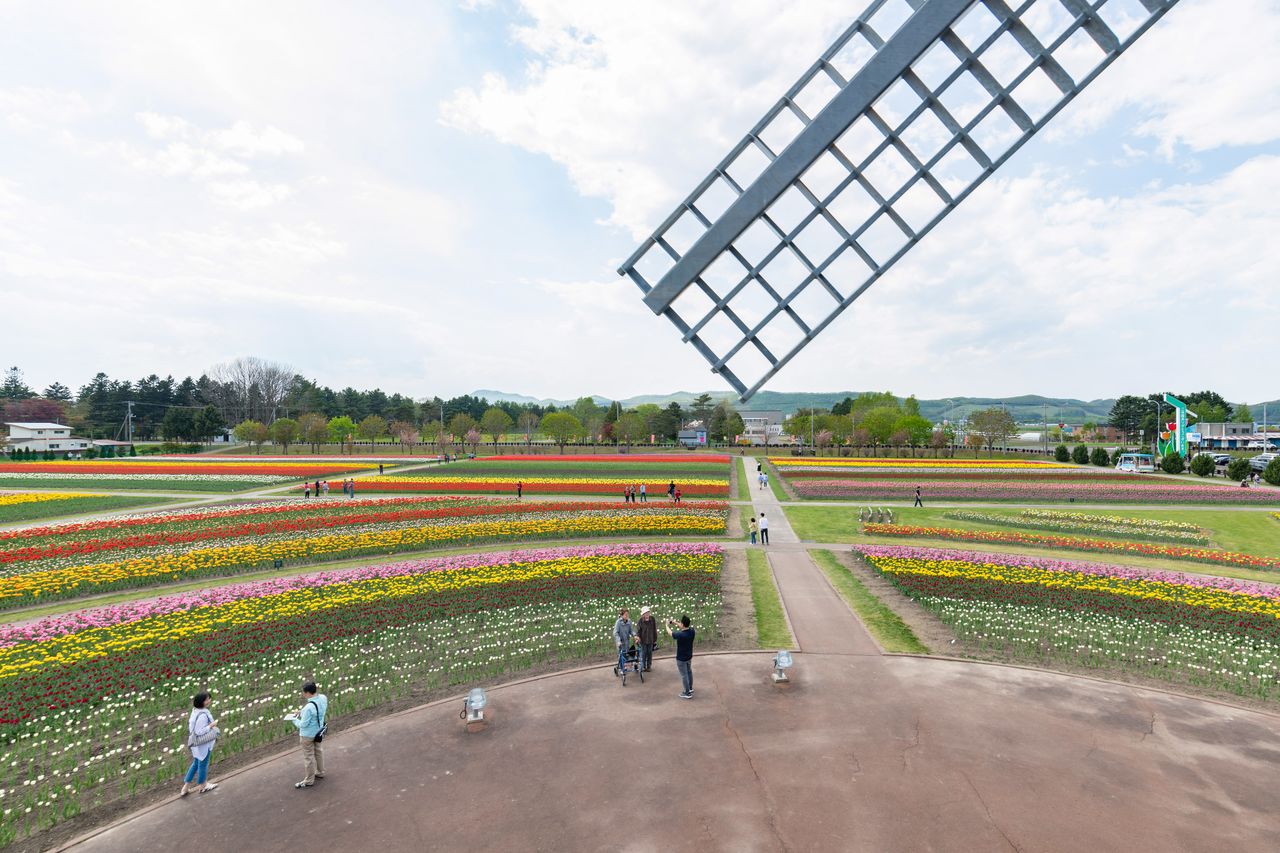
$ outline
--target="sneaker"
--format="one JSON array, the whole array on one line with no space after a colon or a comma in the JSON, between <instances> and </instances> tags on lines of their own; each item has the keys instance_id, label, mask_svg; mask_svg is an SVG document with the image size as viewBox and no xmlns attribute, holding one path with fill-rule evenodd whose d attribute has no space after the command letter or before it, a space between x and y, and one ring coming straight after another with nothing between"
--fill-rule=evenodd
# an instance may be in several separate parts
<instances>
[{"instance_id":1,"label":"sneaker","mask_svg":"<svg viewBox=\"0 0 1280 853\"><path fill-rule=\"evenodd\" d=\"M692 693L684 693L682 692L679 696L679 698L686 699L693 699Z\"/></svg>"}]
</instances>

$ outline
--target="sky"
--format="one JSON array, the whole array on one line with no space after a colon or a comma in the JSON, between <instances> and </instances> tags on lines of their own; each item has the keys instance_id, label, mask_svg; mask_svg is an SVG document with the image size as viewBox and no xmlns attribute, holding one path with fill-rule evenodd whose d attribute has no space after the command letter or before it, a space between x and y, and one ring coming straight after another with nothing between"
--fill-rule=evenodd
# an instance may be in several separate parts
<instances>
[{"instance_id":1,"label":"sky","mask_svg":"<svg viewBox=\"0 0 1280 853\"><path fill-rule=\"evenodd\" d=\"M851 21L849 3L821 0L779 5L765 0L657 0L629 4L579 0L432 0L428 2L43 3L0 0L0 362L19 365L37 390L56 380L77 388L101 370L114 377L196 374L248 354L284 363L323 384L446 397L482 388L553 398L728 389L615 269ZM1280 398L1274 350L1280 293L1280 0L1184 0L771 382L771 391L884 390L928 396L1039 394L1087 399L1206 386L1240 402Z\"/></svg>"}]
</instances>

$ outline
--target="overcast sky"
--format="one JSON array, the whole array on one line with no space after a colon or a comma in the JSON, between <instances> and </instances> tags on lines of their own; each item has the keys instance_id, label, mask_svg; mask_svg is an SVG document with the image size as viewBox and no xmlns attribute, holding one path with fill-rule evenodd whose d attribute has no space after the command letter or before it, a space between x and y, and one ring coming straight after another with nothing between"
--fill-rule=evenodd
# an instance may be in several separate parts
<instances>
[{"instance_id":1,"label":"overcast sky","mask_svg":"<svg viewBox=\"0 0 1280 853\"><path fill-rule=\"evenodd\" d=\"M653 316L614 270L836 36L858 8L837 0L648 0L483 0L387 3L0 2L0 362L22 366L31 385L82 384L97 370L129 379L147 373L198 374L216 363L247 354L281 361L326 384L448 396L484 387L549 397L725 388L667 321ZM1237 402L1280 397L1275 351L1280 293L1280 0L1184 0L1161 23L772 382L771 390L886 389L923 396L1037 394L1091 398L1211 386Z\"/></svg>"}]
</instances>

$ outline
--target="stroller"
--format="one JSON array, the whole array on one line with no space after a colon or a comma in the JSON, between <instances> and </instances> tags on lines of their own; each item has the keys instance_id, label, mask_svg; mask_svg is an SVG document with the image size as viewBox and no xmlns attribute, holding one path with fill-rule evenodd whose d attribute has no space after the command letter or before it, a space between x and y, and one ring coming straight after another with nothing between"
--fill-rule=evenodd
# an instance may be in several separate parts
<instances>
[{"instance_id":1,"label":"stroller","mask_svg":"<svg viewBox=\"0 0 1280 853\"><path fill-rule=\"evenodd\" d=\"M614 675L621 678L621 683L625 688L628 673L633 673L637 675L642 683L644 683L644 674L639 652L639 648L633 641L624 653L620 654L618 663L613 668Z\"/></svg>"}]
</instances>

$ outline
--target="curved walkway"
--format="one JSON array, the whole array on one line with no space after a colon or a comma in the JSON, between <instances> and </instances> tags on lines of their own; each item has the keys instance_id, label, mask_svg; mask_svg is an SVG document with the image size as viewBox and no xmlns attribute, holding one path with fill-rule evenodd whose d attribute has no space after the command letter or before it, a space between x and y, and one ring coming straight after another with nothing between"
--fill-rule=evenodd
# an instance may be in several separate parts
<instances>
[{"instance_id":1,"label":"curved walkway","mask_svg":"<svg viewBox=\"0 0 1280 853\"><path fill-rule=\"evenodd\" d=\"M860 850L1267 850L1280 831L1274 796L1280 781L1280 718L1153 691L1020 669L924 658L798 654L789 689L770 684L768 655L741 653L695 658L695 700L677 700L678 678L670 662L660 659L648 680L622 688L604 666L493 689L487 730L467 734L455 701L436 703L333 735L326 744L327 778L309 790L294 790L301 760L291 752L226 777L213 794L170 800L71 846L75 851L169 851L191 839L202 851L382 850Z\"/></svg>"}]
</instances>

